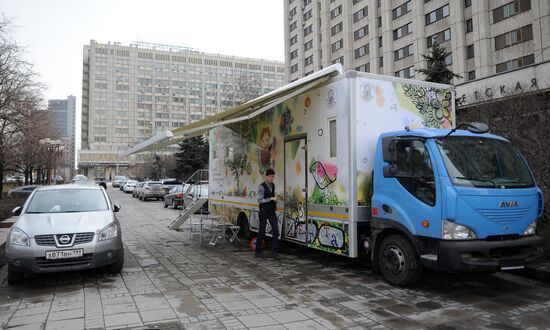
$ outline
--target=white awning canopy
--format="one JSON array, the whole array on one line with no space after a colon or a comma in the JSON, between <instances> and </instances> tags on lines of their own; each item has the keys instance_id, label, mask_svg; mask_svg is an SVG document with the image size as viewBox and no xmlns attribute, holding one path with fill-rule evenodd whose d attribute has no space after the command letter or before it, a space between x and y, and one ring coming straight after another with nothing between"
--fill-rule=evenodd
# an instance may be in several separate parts
<instances>
[{"instance_id":1,"label":"white awning canopy","mask_svg":"<svg viewBox=\"0 0 550 330\"><path fill-rule=\"evenodd\" d=\"M161 141L152 141L155 137L145 141L135 146L124 153L124 156L136 153L143 152L176 144L188 138L201 135L216 127L228 124L247 120L259 115L275 106L288 100L326 81L332 77L342 73L342 65L338 63L303 78L279 88L271 92L236 107L182 127L172 130L173 137L166 138Z\"/></svg>"}]
</instances>

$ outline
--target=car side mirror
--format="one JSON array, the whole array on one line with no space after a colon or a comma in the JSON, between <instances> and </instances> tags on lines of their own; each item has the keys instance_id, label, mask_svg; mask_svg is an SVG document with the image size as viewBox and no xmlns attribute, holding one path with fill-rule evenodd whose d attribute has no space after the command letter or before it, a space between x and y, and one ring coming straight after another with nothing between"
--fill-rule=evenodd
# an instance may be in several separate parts
<instances>
[{"instance_id":1,"label":"car side mirror","mask_svg":"<svg viewBox=\"0 0 550 330\"><path fill-rule=\"evenodd\" d=\"M397 170L397 166L395 165L388 165L383 167L383 174L385 178L392 178L396 176Z\"/></svg>"},{"instance_id":2,"label":"car side mirror","mask_svg":"<svg viewBox=\"0 0 550 330\"><path fill-rule=\"evenodd\" d=\"M22 206L18 206L14 208L13 208L11 212L13 216L18 216L20 215L22 210Z\"/></svg>"},{"instance_id":3,"label":"car side mirror","mask_svg":"<svg viewBox=\"0 0 550 330\"><path fill-rule=\"evenodd\" d=\"M119 212L121 208L121 206L119 204L115 203L114 202L113 211L114 212Z\"/></svg>"}]
</instances>

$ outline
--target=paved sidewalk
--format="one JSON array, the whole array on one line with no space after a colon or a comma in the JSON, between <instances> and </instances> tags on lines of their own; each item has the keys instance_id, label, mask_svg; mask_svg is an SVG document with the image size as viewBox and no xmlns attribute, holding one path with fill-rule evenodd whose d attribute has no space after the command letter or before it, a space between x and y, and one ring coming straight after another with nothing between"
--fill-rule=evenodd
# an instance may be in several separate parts
<instances>
[{"instance_id":1,"label":"paved sidewalk","mask_svg":"<svg viewBox=\"0 0 550 330\"><path fill-rule=\"evenodd\" d=\"M417 287L405 289L391 286L372 274L364 262L331 255L289 244L281 246L282 261L255 259L246 242L209 246L207 241L200 245L196 239L192 240L187 231L177 232L165 228L176 215L176 211L162 208L161 202L141 202L114 191L111 198L123 205L120 217L123 228L126 262L121 275L106 275L99 270L36 276L20 286L9 286L5 281L6 267L0 268L0 329L244 329L473 329L538 329L549 327L550 287L545 283L503 273L494 276L427 274Z\"/></svg>"}]
</instances>

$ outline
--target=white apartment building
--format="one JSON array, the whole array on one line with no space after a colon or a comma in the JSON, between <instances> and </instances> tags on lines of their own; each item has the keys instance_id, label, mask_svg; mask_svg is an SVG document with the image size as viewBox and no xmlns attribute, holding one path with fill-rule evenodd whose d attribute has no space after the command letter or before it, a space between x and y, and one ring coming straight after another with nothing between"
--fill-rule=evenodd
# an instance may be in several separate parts
<instances>
[{"instance_id":1,"label":"white apartment building","mask_svg":"<svg viewBox=\"0 0 550 330\"><path fill-rule=\"evenodd\" d=\"M430 46L441 42L451 54L446 60L453 72L461 75L462 79L455 79L454 84L460 84L550 60L550 1L532 0L293 0L283 0L285 11L285 60L288 79L292 81L337 62L342 63L345 69L349 69L408 78L424 79L415 73L415 68L425 67L422 55L428 53Z\"/></svg>"},{"instance_id":2,"label":"white apartment building","mask_svg":"<svg viewBox=\"0 0 550 330\"><path fill-rule=\"evenodd\" d=\"M160 132L177 128L242 103L283 85L285 81L284 63L273 61L203 53L189 48L138 42L125 46L118 43L101 43L91 40L90 45L84 46L83 61L81 150L79 154L79 172L92 176L114 177L115 168L129 165L128 159L120 159L119 152ZM146 161L150 155L146 155L135 161ZM171 153L178 149L172 146Z\"/></svg>"}]
</instances>

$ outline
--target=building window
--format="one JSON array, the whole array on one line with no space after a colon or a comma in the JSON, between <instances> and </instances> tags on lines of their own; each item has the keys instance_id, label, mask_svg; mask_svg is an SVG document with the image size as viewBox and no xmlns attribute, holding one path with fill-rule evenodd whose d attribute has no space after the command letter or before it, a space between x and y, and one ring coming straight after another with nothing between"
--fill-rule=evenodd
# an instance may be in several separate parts
<instances>
[{"instance_id":1,"label":"building window","mask_svg":"<svg viewBox=\"0 0 550 330\"><path fill-rule=\"evenodd\" d=\"M306 36L312 33L312 25L310 25L304 29L304 36Z\"/></svg>"},{"instance_id":2,"label":"building window","mask_svg":"<svg viewBox=\"0 0 550 330\"><path fill-rule=\"evenodd\" d=\"M304 45L304 50L306 50L306 51L312 48L313 46L313 40L311 40L307 42Z\"/></svg>"},{"instance_id":3,"label":"building window","mask_svg":"<svg viewBox=\"0 0 550 330\"><path fill-rule=\"evenodd\" d=\"M442 31L427 38L427 46L428 48L436 45L449 40L451 39L451 30L449 29L445 29L447 30Z\"/></svg>"},{"instance_id":4,"label":"building window","mask_svg":"<svg viewBox=\"0 0 550 330\"><path fill-rule=\"evenodd\" d=\"M307 57L304 62L305 66L306 66L313 63L313 55L312 55L308 57Z\"/></svg>"},{"instance_id":5,"label":"building window","mask_svg":"<svg viewBox=\"0 0 550 330\"><path fill-rule=\"evenodd\" d=\"M383 61L384 63L383 56L382 56L380 57L379 58L379 66L382 67L383 67Z\"/></svg>"},{"instance_id":6,"label":"building window","mask_svg":"<svg viewBox=\"0 0 550 330\"><path fill-rule=\"evenodd\" d=\"M299 51L295 50L291 52L290 55L290 59L293 59L297 57L298 56L298 52Z\"/></svg>"},{"instance_id":7,"label":"building window","mask_svg":"<svg viewBox=\"0 0 550 330\"><path fill-rule=\"evenodd\" d=\"M331 36L333 36L342 31L342 22L339 23L335 25L331 28Z\"/></svg>"},{"instance_id":8,"label":"building window","mask_svg":"<svg viewBox=\"0 0 550 330\"><path fill-rule=\"evenodd\" d=\"M446 65L451 65L452 63L452 53L451 53L447 55L444 60Z\"/></svg>"},{"instance_id":9,"label":"building window","mask_svg":"<svg viewBox=\"0 0 550 330\"><path fill-rule=\"evenodd\" d=\"M294 31L297 27L297 23L295 20L290 26L289 28L290 32Z\"/></svg>"},{"instance_id":10,"label":"building window","mask_svg":"<svg viewBox=\"0 0 550 330\"><path fill-rule=\"evenodd\" d=\"M296 43L298 39L297 40L297 35L293 36L290 40L290 45L292 45Z\"/></svg>"},{"instance_id":11,"label":"building window","mask_svg":"<svg viewBox=\"0 0 550 330\"><path fill-rule=\"evenodd\" d=\"M303 0L303 5L306 6L313 1L311 0Z\"/></svg>"},{"instance_id":12,"label":"building window","mask_svg":"<svg viewBox=\"0 0 550 330\"><path fill-rule=\"evenodd\" d=\"M297 11L297 7L295 7L290 11L289 12L289 16L292 18L295 14L296 16Z\"/></svg>"},{"instance_id":13,"label":"building window","mask_svg":"<svg viewBox=\"0 0 550 330\"><path fill-rule=\"evenodd\" d=\"M509 61L497 64L496 67L496 73L498 73L512 70L525 66L529 65L534 64L534 55L532 54Z\"/></svg>"},{"instance_id":14,"label":"building window","mask_svg":"<svg viewBox=\"0 0 550 330\"><path fill-rule=\"evenodd\" d=\"M393 31L393 36L394 40L400 39L400 38L409 34L412 33L412 22L409 22L409 23L403 26L398 28Z\"/></svg>"},{"instance_id":15,"label":"building window","mask_svg":"<svg viewBox=\"0 0 550 330\"><path fill-rule=\"evenodd\" d=\"M354 5L362 1L363 0L353 0L353 5Z\"/></svg>"},{"instance_id":16,"label":"building window","mask_svg":"<svg viewBox=\"0 0 550 330\"><path fill-rule=\"evenodd\" d=\"M361 9L353 14L353 21L354 23L360 20L368 15L368 11L367 7L365 7Z\"/></svg>"},{"instance_id":17,"label":"building window","mask_svg":"<svg viewBox=\"0 0 550 330\"><path fill-rule=\"evenodd\" d=\"M392 14L393 12L393 19L395 19L402 16L411 11L412 8L411 1L407 1L407 2L400 6L394 9L393 8Z\"/></svg>"},{"instance_id":18,"label":"building window","mask_svg":"<svg viewBox=\"0 0 550 330\"><path fill-rule=\"evenodd\" d=\"M396 71L395 74L396 77L405 78L411 78L415 76L415 71L413 66L409 67L408 67L402 70Z\"/></svg>"},{"instance_id":19,"label":"building window","mask_svg":"<svg viewBox=\"0 0 550 330\"><path fill-rule=\"evenodd\" d=\"M476 75L475 70L473 71L469 71L468 74L468 79L469 81L474 80L476 79Z\"/></svg>"},{"instance_id":20,"label":"building window","mask_svg":"<svg viewBox=\"0 0 550 330\"><path fill-rule=\"evenodd\" d=\"M468 33L469 33L473 31L473 20L471 19L469 19L465 21L465 32Z\"/></svg>"},{"instance_id":21,"label":"building window","mask_svg":"<svg viewBox=\"0 0 550 330\"><path fill-rule=\"evenodd\" d=\"M337 41L331 45L332 52L335 52L342 48L343 48L343 39L341 39Z\"/></svg>"},{"instance_id":22,"label":"building window","mask_svg":"<svg viewBox=\"0 0 550 330\"><path fill-rule=\"evenodd\" d=\"M470 59L474 57L475 55L474 49L474 45L472 44L473 45L469 45L466 47L467 59Z\"/></svg>"},{"instance_id":23,"label":"building window","mask_svg":"<svg viewBox=\"0 0 550 330\"><path fill-rule=\"evenodd\" d=\"M358 40L367 35L368 33L368 25L365 26L359 29L354 32L354 41Z\"/></svg>"},{"instance_id":24,"label":"building window","mask_svg":"<svg viewBox=\"0 0 550 330\"><path fill-rule=\"evenodd\" d=\"M446 17L449 16L449 6L448 4L435 10L425 15L426 25L429 25Z\"/></svg>"},{"instance_id":25,"label":"building window","mask_svg":"<svg viewBox=\"0 0 550 330\"><path fill-rule=\"evenodd\" d=\"M531 9L531 0L515 0L503 6L497 8L493 10L493 23L496 23L510 17L529 10Z\"/></svg>"},{"instance_id":26,"label":"building window","mask_svg":"<svg viewBox=\"0 0 550 330\"><path fill-rule=\"evenodd\" d=\"M298 71L298 64L295 64L291 66L291 73L294 73Z\"/></svg>"},{"instance_id":27,"label":"building window","mask_svg":"<svg viewBox=\"0 0 550 330\"><path fill-rule=\"evenodd\" d=\"M382 27L382 18L383 17L379 16L377 18L377 26L378 28Z\"/></svg>"},{"instance_id":28,"label":"building window","mask_svg":"<svg viewBox=\"0 0 550 330\"><path fill-rule=\"evenodd\" d=\"M333 64L339 63L343 65L344 64L344 60L343 56L341 57L340 57L336 59L331 62Z\"/></svg>"},{"instance_id":29,"label":"building window","mask_svg":"<svg viewBox=\"0 0 550 330\"><path fill-rule=\"evenodd\" d=\"M507 47L533 39L533 34L532 25L529 25L506 33L495 37L495 50L499 50Z\"/></svg>"},{"instance_id":30,"label":"building window","mask_svg":"<svg viewBox=\"0 0 550 330\"><path fill-rule=\"evenodd\" d=\"M394 58L396 61L412 55L414 54L413 47L413 45L411 44L395 51L394 52Z\"/></svg>"},{"instance_id":31,"label":"building window","mask_svg":"<svg viewBox=\"0 0 550 330\"><path fill-rule=\"evenodd\" d=\"M329 151L330 157L336 157L337 155L337 131L336 120L334 119L329 121L329 136L330 141L329 146L330 150Z\"/></svg>"},{"instance_id":32,"label":"building window","mask_svg":"<svg viewBox=\"0 0 550 330\"><path fill-rule=\"evenodd\" d=\"M368 44L363 46L362 46L356 49L355 50L355 59L356 59L360 58L368 54Z\"/></svg>"},{"instance_id":33,"label":"building window","mask_svg":"<svg viewBox=\"0 0 550 330\"><path fill-rule=\"evenodd\" d=\"M366 63L366 64L359 66L355 68L357 70L355 71L370 72L370 63Z\"/></svg>"},{"instance_id":34,"label":"building window","mask_svg":"<svg viewBox=\"0 0 550 330\"><path fill-rule=\"evenodd\" d=\"M464 0L464 7L466 8L470 7L472 3L471 0Z\"/></svg>"},{"instance_id":35,"label":"building window","mask_svg":"<svg viewBox=\"0 0 550 330\"><path fill-rule=\"evenodd\" d=\"M333 19L340 15L342 12L342 7L341 5L335 8L331 11L331 19Z\"/></svg>"},{"instance_id":36,"label":"building window","mask_svg":"<svg viewBox=\"0 0 550 330\"><path fill-rule=\"evenodd\" d=\"M306 21L312 17L312 11L311 9L303 15L303 21Z\"/></svg>"},{"instance_id":37,"label":"building window","mask_svg":"<svg viewBox=\"0 0 550 330\"><path fill-rule=\"evenodd\" d=\"M378 42L379 48L382 48L383 46L383 37L381 36L379 37L378 38Z\"/></svg>"}]
</instances>

